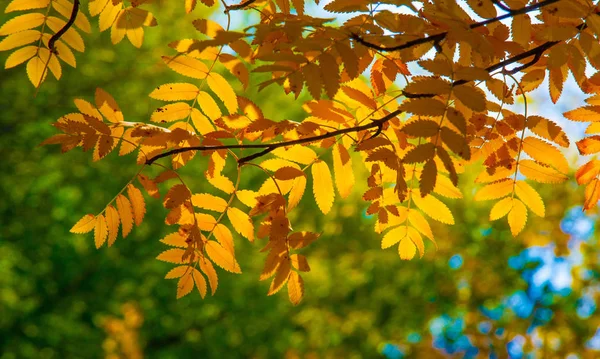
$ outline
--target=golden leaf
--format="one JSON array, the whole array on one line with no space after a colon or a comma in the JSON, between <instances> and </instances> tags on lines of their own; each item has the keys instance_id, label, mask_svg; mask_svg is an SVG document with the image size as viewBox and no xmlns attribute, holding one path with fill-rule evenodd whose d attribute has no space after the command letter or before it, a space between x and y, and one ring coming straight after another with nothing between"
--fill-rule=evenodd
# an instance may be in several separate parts
<instances>
[{"instance_id":1,"label":"golden leaf","mask_svg":"<svg viewBox=\"0 0 600 359\"><path fill-rule=\"evenodd\" d=\"M157 259L169 263L182 264L187 262L182 259L185 253L185 250L176 248L175 248L164 251L155 258Z\"/></svg>"},{"instance_id":2,"label":"golden leaf","mask_svg":"<svg viewBox=\"0 0 600 359\"><path fill-rule=\"evenodd\" d=\"M497 220L507 215L511 209L512 208L513 198L509 197L505 197L496 203L492 208L490 212L490 220L493 221Z\"/></svg>"},{"instance_id":3,"label":"golden leaf","mask_svg":"<svg viewBox=\"0 0 600 359\"><path fill-rule=\"evenodd\" d=\"M238 106L237 96L228 81L219 74L212 72L208 75L207 82L209 87L223 102L230 114L237 112Z\"/></svg>"},{"instance_id":4,"label":"golden leaf","mask_svg":"<svg viewBox=\"0 0 600 359\"><path fill-rule=\"evenodd\" d=\"M352 166L352 161L348 154L345 164L342 159L342 153L347 154L346 148L341 144L334 145L332 156L333 154L333 166L335 177L335 183L341 198L346 198L351 192L354 187L355 181L354 172Z\"/></svg>"},{"instance_id":5,"label":"golden leaf","mask_svg":"<svg viewBox=\"0 0 600 359\"><path fill-rule=\"evenodd\" d=\"M292 267L299 271L305 272L309 272L310 268L307 260L305 256L300 254L291 254L290 259Z\"/></svg>"},{"instance_id":6,"label":"golden leaf","mask_svg":"<svg viewBox=\"0 0 600 359\"><path fill-rule=\"evenodd\" d=\"M179 278L188 273L191 269L191 267L186 265L182 265L184 266L178 266L173 268L165 275L165 279L172 279Z\"/></svg>"},{"instance_id":7,"label":"golden leaf","mask_svg":"<svg viewBox=\"0 0 600 359\"><path fill-rule=\"evenodd\" d=\"M230 272L235 273L241 273L241 269L239 265L233 255L219 244L218 242L209 240L210 241L205 242L205 247L206 252L212 261L220 267Z\"/></svg>"},{"instance_id":8,"label":"golden leaf","mask_svg":"<svg viewBox=\"0 0 600 359\"><path fill-rule=\"evenodd\" d=\"M427 161L433 159L436 149L435 145L432 143L426 143L418 146L412 149L407 153L403 159L403 163L419 163Z\"/></svg>"},{"instance_id":9,"label":"golden leaf","mask_svg":"<svg viewBox=\"0 0 600 359\"><path fill-rule=\"evenodd\" d=\"M244 212L237 208L233 207L229 207L227 210L227 216L235 230L237 232L252 242L254 239L254 226L250 217Z\"/></svg>"},{"instance_id":10,"label":"golden leaf","mask_svg":"<svg viewBox=\"0 0 600 359\"><path fill-rule=\"evenodd\" d=\"M410 224L417 230L428 238L433 241L434 239L433 233L429 224L425 218L418 211L414 209L410 209L408 213L408 217L407 218Z\"/></svg>"},{"instance_id":11,"label":"golden leaf","mask_svg":"<svg viewBox=\"0 0 600 359\"><path fill-rule=\"evenodd\" d=\"M199 91L198 87L192 84L186 83L170 83L159 86L149 94L149 97L160 100L165 101L172 101L191 100L195 99Z\"/></svg>"},{"instance_id":12,"label":"golden leaf","mask_svg":"<svg viewBox=\"0 0 600 359\"><path fill-rule=\"evenodd\" d=\"M314 162L317 158L316 153L311 149L307 147L300 145L294 145L286 148L282 147L278 148L271 152L275 155L275 156L292 161L305 165L309 165Z\"/></svg>"},{"instance_id":13,"label":"golden leaf","mask_svg":"<svg viewBox=\"0 0 600 359\"><path fill-rule=\"evenodd\" d=\"M212 264L209 260L204 257L201 257L198 261L200 268L201 271L207 276L211 289L211 293L214 295L218 285L218 278L217 273L214 268Z\"/></svg>"},{"instance_id":14,"label":"golden leaf","mask_svg":"<svg viewBox=\"0 0 600 359\"><path fill-rule=\"evenodd\" d=\"M132 206L135 223L138 227L142 223L144 216L146 212L145 202L142 194L140 190L131 184L127 186L128 195Z\"/></svg>"},{"instance_id":15,"label":"golden leaf","mask_svg":"<svg viewBox=\"0 0 600 359\"><path fill-rule=\"evenodd\" d=\"M109 248L115 241L117 239L119 226L120 222L119 215L116 209L112 205L108 205L105 211L106 218L108 229L108 244Z\"/></svg>"},{"instance_id":16,"label":"golden leaf","mask_svg":"<svg viewBox=\"0 0 600 359\"><path fill-rule=\"evenodd\" d=\"M33 9L44 8L48 6L51 0L12 0L5 9L5 13L16 11L20 11Z\"/></svg>"},{"instance_id":17,"label":"golden leaf","mask_svg":"<svg viewBox=\"0 0 600 359\"><path fill-rule=\"evenodd\" d=\"M131 204L129 200L123 195L119 194L116 199L117 207L121 221L122 225L122 234L123 238L127 237L133 227L133 214Z\"/></svg>"},{"instance_id":18,"label":"golden leaf","mask_svg":"<svg viewBox=\"0 0 600 359\"><path fill-rule=\"evenodd\" d=\"M408 232L408 227L405 225L401 225L388 231L383 237L381 245L382 249L388 248L394 245L403 239L407 238Z\"/></svg>"},{"instance_id":19,"label":"golden leaf","mask_svg":"<svg viewBox=\"0 0 600 359\"><path fill-rule=\"evenodd\" d=\"M398 251L401 259L404 260L408 260L412 259L415 255L417 250L417 248L411 239L407 236L401 240L399 245L398 247Z\"/></svg>"},{"instance_id":20,"label":"golden leaf","mask_svg":"<svg viewBox=\"0 0 600 359\"><path fill-rule=\"evenodd\" d=\"M600 136L589 136L577 142L576 144L580 154L586 155L600 152Z\"/></svg>"},{"instance_id":21,"label":"golden leaf","mask_svg":"<svg viewBox=\"0 0 600 359\"><path fill-rule=\"evenodd\" d=\"M207 283L203 275L195 268L193 268L192 275L197 288L202 298L206 297L207 289Z\"/></svg>"},{"instance_id":22,"label":"golden leaf","mask_svg":"<svg viewBox=\"0 0 600 359\"><path fill-rule=\"evenodd\" d=\"M526 177L531 180L542 183L561 183L568 180L568 176L564 174L559 172L553 168L545 164L539 163L531 160L525 159L519 160L519 166L518 168L522 175Z\"/></svg>"},{"instance_id":23,"label":"golden leaf","mask_svg":"<svg viewBox=\"0 0 600 359\"><path fill-rule=\"evenodd\" d=\"M47 73L47 67L45 62L39 57L35 56L28 61L27 66L27 74L31 82L35 87L39 87L46 77Z\"/></svg>"},{"instance_id":24,"label":"golden leaf","mask_svg":"<svg viewBox=\"0 0 600 359\"><path fill-rule=\"evenodd\" d=\"M440 128L438 123L434 121L430 120L415 120L417 121L412 121L403 126L402 129L403 132L410 136L417 137L429 137L437 135Z\"/></svg>"},{"instance_id":25,"label":"golden leaf","mask_svg":"<svg viewBox=\"0 0 600 359\"><path fill-rule=\"evenodd\" d=\"M297 177L293 182L288 198L288 211L296 207L300 201L304 193L306 186L307 180L305 176Z\"/></svg>"},{"instance_id":26,"label":"golden leaf","mask_svg":"<svg viewBox=\"0 0 600 359\"><path fill-rule=\"evenodd\" d=\"M512 24L512 37L515 42L521 45L526 49L531 39L532 30L531 25L531 21L529 15L525 14L520 14L513 17Z\"/></svg>"},{"instance_id":27,"label":"golden leaf","mask_svg":"<svg viewBox=\"0 0 600 359\"><path fill-rule=\"evenodd\" d=\"M293 305L298 305L301 301L304 295L304 282L301 276L297 272L294 271L290 272L287 286L288 288L288 294L290 301Z\"/></svg>"},{"instance_id":28,"label":"golden leaf","mask_svg":"<svg viewBox=\"0 0 600 359\"><path fill-rule=\"evenodd\" d=\"M459 101L469 108L476 112L480 112L485 111L486 107L486 103L485 94L479 89L472 86L466 85L461 85L453 88L453 93Z\"/></svg>"},{"instance_id":29,"label":"golden leaf","mask_svg":"<svg viewBox=\"0 0 600 359\"><path fill-rule=\"evenodd\" d=\"M198 79L204 79L207 77L209 70L207 66L201 61L184 55L180 55L172 57L164 56L162 58L166 65L174 71L185 76Z\"/></svg>"},{"instance_id":30,"label":"golden leaf","mask_svg":"<svg viewBox=\"0 0 600 359\"><path fill-rule=\"evenodd\" d=\"M478 191L474 197L474 200L479 201L487 200L496 199L507 196L508 194L512 193L514 185L513 181L509 179L504 179L499 181L489 184L483 187Z\"/></svg>"},{"instance_id":31,"label":"golden leaf","mask_svg":"<svg viewBox=\"0 0 600 359\"><path fill-rule=\"evenodd\" d=\"M527 210L524 204L519 200L513 198L512 208L508 214L508 221L511 231L514 236L518 235L524 228L527 220Z\"/></svg>"},{"instance_id":32,"label":"golden leaf","mask_svg":"<svg viewBox=\"0 0 600 359\"><path fill-rule=\"evenodd\" d=\"M87 214L80 219L70 230L71 233L82 234L87 233L93 230L94 230L96 222L95 217L95 216L91 214Z\"/></svg>"},{"instance_id":33,"label":"golden leaf","mask_svg":"<svg viewBox=\"0 0 600 359\"><path fill-rule=\"evenodd\" d=\"M200 194L195 194L191 196L192 204L197 207L222 213L224 212L227 206L227 202L223 198L219 197L206 193L198 193Z\"/></svg>"},{"instance_id":34,"label":"golden leaf","mask_svg":"<svg viewBox=\"0 0 600 359\"><path fill-rule=\"evenodd\" d=\"M542 199L538 192L534 189L529 184L524 181L517 181L515 185L515 193L524 204L531 209L532 212L541 217L545 217L545 207Z\"/></svg>"},{"instance_id":35,"label":"golden leaf","mask_svg":"<svg viewBox=\"0 0 600 359\"><path fill-rule=\"evenodd\" d=\"M281 262L277 269L276 275L271 284L267 295L272 295L276 293L284 286L288 279L291 269L291 265L289 259L285 258Z\"/></svg>"},{"instance_id":36,"label":"golden leaf","mask_svg":"<svg viewBox=\"0 0 600 359\"><path fill-rule=\"evenodd\" d=\"M318 160L311 166L313 182L313 193L318 206L323 214L327 214L331 209L334 199L334 189L330 170L326 162Z\"/></svg>"},{"instance_id":37,"label":"golden leaf","mask_svg":"<svg viewBox=\"0 0 600 359\"><path fill-rule=\"evenodd\" d=\"M5 65L5 69L13 68L14 67L30 59L37 54L38 50L38 46L27 46L14 51L6 60ZM19 33L15 34L18 35Z\"/></svg>"},{"instance_id":38,"label":"golden leaf","mask_svg":"<svg viewBox=\"0 0 600 359\"><path fill-rule=\"evenodd\" d=\"M591 181L592 179L597 178L600 171L600 161L596 159L592 159L592 160L588 162L582 166L576 171L575 176L576 180L579 185L585 184Z\"/></svg>"},{"instance_id":39,"label":"golden leaf","mask_svg":"<svg viewBox=\"0 0 600 359\"><path fill-rule=\"evenodd\" d=\"M101 247L105 242L108 234L107 227L107 225L105 217L101 214L96 217L95 222L94 236L95 240L95 245L97 249Z\"/></svg>"},{"instance_id":40,"label":"golden leaf","mask_svg":"<svg viewBox=\"0 0 600 359\"><path fill-rule=\"evenodd\" d=\"M524 151L536 161L547 164L555 168L562 173L568 173L569 169L569 165L568 162L562 153L555 147L549 144L544 141L534 137L526 137L523 141L522 146Z\"/></svg>"},{"instance_id":41,"label":"golden leaf","mask_svg":"<svg viewBox=\"0 0 600 359\"><path fill-rule=\"evenodd\" d=\"M28 14L20 15L11 19L5 23L0 28L0 36L4 36L35 28L43 24L46 19L44 14L38 13L30 13Z\"/></svg>"},{"instance_id":42,"label":"golden leaf","mask_svg":"<svg viewBox=\"0 0 600 359\"><path fill-rule=\"evenodd\" d=\"M427 215L433 219L446 224L454 224L454 218L449 208L441 201L435 197L431 195L421 197L418 191L413 191L411 198L417 206L422 211Z\"/></svg>"},{"instance_id":43,"label":"golden leaf","mask_svg":"<svg viewBox=\"0 0 600 359\"><path fill-rule=\"evenodd\" d=\"M177 299L187 295L188 294L193 290L194 286L194 281L192 276L192 272L190 271L189 273L181 277L178 282L177 287Z\"/></svg>"}]
</instances>

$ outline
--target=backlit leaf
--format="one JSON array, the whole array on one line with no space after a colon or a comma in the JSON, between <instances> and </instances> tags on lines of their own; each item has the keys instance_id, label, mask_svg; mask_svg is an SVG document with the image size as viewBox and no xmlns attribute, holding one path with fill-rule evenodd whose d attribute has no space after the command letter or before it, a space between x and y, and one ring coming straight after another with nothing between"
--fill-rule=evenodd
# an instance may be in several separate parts
<instances>
[{"instance_id":1,"label":"backlit leaf","mask_svg":"<svg viewBox=\"0 0 600 359\"><path fill-rule=\"evenodd\" d=\"M331 173L328 166L325 162L319 160L312 165L313 193L318 206L323 214L327 214L331 209L334 199L334 191Z\"/></svg>"}]
</instances>

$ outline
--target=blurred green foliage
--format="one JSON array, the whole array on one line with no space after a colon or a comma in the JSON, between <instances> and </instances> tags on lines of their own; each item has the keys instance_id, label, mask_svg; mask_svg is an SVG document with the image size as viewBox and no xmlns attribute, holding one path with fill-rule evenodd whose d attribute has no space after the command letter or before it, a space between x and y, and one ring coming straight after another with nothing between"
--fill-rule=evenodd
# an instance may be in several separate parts
<instances>
[{"instance_id":1,"label":"blurred green foliage","mask_svg":"<svg viewBox=\"0 0 600 359\"><path fill-rule=\"evenodd\" d=\"M122 318L122 305L133 302L143 319L139 331L139 347L149 358L280 358L311 357L338 358L391 357L384 345L394 343L407 357L441 357L443 352L433 347L431 322L441 316L464 317L466 332L484 355L495 353L505 358L507 345L517 333L525 336L531 320L508 313L493 323L494 328L505 328L504 334L489 335L477 330L477 323L484 321L480 308L495 307L514 291L529 289L526 280L506 263L527 247L554 243L557 254L569 253L568 238L557 226L567 209L581 200L573 185L540 189L547 201L547 218L530 218L527 231L514 240L504 223L488 223L489 204L472 202L474 176L466 172L461 181L465 200L451 203L457 225L435 227L438 249L427 250L423 260L401 261L394 250L380 250L380 236L373 233L373 221L364 215L360 185L350 199L338 201L329 216L314 216L317 211L309 189L293 218L295 229L321 231L324 235L306 251L313 270L305 276L307 293L303 302L294 308L283 293L267 297L268 282L257 282L265 256L258 251L263 243L250 244L238 237L236 252L244 273L237 276L221 272L217 295L202 300L197 293L175 301L175 282L162 279L172 266L152 259L166 248L158 240L173 230L163 223L165 212L158 200L149 200L146 221L126 239L118 239L113 247L95 251L92 237L71 235L68 230L84 213L98 213L136 172L132 157L118 158L115 152L103 161L93 164L90 154L76 150L62 156L57 146L36 147L41 141L55 133L50 124L64 114L75 111L72 99L79 97L91 99L96 87L104 88L116 97L128 121L145 121L158 104L146 97L156 85L181 80L159 60L169 49L161 45L176 38L195 35L182 6L165 6L156 12L161 26L147 31L144 46L139 51L126 42L113 47L107 34L94 33L86 39L87 52L77 57L78 69L65 69L62 81L46 81L36 98L22 67L0 72L0 154L0 186L3 190L0 205L0 358L86 358L103 357L108 346L106 318ZM590 285L581 281L573 283L574 295L553 298L550 304L555 314L543 330L564 340L556 353L584 352L583 342L593 335L598 325L598 319L583 320L575 314L577 294ZM300 103L269 87L259 94L253 92L246 95L261 104L267 116L300 120ZM207 191L203 179L204 162L196 160L184 170L186 181L198 190ZM249 170L242 188L256 188L264 179L260 173ZM596 249L586 248L587 266L597 274ZM448 261L458 253L463 263L456 269L449 268ZM7 18L0 14L0 24Z\"/></svg>"}]
</instances>

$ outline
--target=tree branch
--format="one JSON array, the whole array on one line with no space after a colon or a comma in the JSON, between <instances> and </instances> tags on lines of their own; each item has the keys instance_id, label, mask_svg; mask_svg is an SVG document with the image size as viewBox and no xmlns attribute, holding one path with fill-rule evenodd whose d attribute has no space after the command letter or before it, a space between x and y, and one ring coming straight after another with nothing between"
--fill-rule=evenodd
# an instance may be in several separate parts
<instances>
[{"instance_id":1,"label":"tree branch","mask_svg":"<svg viewBox=\"0 0 600 359\"><path fill-rule=\"evenodd\" d=\"M399 114L403 111L398 109L380 119L376 119L369 123L364 125L342 129L325 133L321 135L294 140L267 144L236 144L228 145L206 146L194 146L175 149L159 154L147 160L145 164L150 165L160 158L167 157L176 154L189 151L199 151L229 149L254 149L259 148L264 150L252 155L240 158L238 162L240 164L261 156L270 152L278 148L288 146L313 142L337 136L342 134L356 132L379 127Z\"/></svg>"},{"instance_id":2,"label":"tree branch","mask_svg":"<svg viewBox=\"0 0 600 359\"><path fill-rule=\"evenodd\" d=\"M448 32L441 33L409 41L403 44L391 47L384 47L367 41L355 33L351 33L350 37L357 42L367 47L380 51L384 51L388 52L402 50L414 46L434 41L434 42L438 42L444 39L448 34ZM541 2L515 10L511 10L509 13L490 19L469 25L469 29L474 29L485 25L503 20L518 15L527 13L560 1L558 0L546 0Z\"/></svg>"},{"instance_id":3,"label":"tree branch","mask_svg":"<svg viewBox=\"0 0 600 359\"><path fill-rule=\"evenodd\" d=\"M255 2L257 0L246 0L239 4L232 5L226 6L225 13L227 13L231 11L239 10L243 10L244 9L248 6Z\"/></svg>"},{"instance_id":4,"label":"tree branch","mask_svg":"<svg viewBox=\"0 0 600 359\"><path fill-rule=\"evenodd\" d=\"M57 53L55 47L55 43L59 38L63 36L74 23L76 19L78 12L79 12L80 0L74 0L72 11L69 19L65 25L57 32L52 36L48 42L48 47L51 53Z\"/></svg>"}]
</instances>

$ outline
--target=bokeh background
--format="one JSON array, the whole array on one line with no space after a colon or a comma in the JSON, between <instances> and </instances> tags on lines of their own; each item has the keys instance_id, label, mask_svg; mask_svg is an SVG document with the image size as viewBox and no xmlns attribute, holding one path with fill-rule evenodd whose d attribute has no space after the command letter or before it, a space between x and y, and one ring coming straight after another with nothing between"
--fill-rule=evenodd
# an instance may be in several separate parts
<instances>
[{"instance_id":1,"label":"bokeh background","mask_svg":"<svg viewBox=\"0 0 600 359\"><path fill-rule=\"evenodd\" d=\"M380 250L380 236L373 233L374 219L366 216L360 184L352 197L336 203L328 216L319 216L309 189L293 217L295 229L323 232L322 238L306 250L313 271L305 276L307 293L301 305L294 307L288 302L285 292L267 298L268 282L258 282L264 256L259 243L252 245L238 237L236 253L244 272L241 276L222 272L216 295L202 300L196 292L180 300L175 300L176 282L162 279L172 265L153 259L166 247L158 241L173 230L164 224L164 209L158 201L149 198L147 219L127 239L118 239L113 247L95 250L92 236L71 235L68 230L84 213L98 213L136 172L133 157L120 158L114 153L97 163L79 149L62 155L57 147L36 146L56 131L49 125L65 113L74 112L73 98L92 99L96 87L102 87L116 97L128 121L146 121L159 104L146 96L158 85L183 79L160 63L160 55L170 54L164 43L195 34L189 21L209 13L185 15L180 2L164 2L154 8L160 26L147 30L143 49L136 49L125 41L113 47L108 33L87 36L85 53L77 57L77 69L66 69L60 83L49 78L36 97L23 67L0 72L0 358L191 358L522 358L594 358L600 356L600 318L595 311L600 292L598 243L595 234L596 215L581 213L582 192L573 181L560 186L539 186L547 207L546 218L530 217L525 232L513 239L505 222L489 223L490 203L473 202L475 167L460 178L465 200L448 202L456 218L456 226L435 226L438 249L429 244L424 258L401 262L395 249ZM300 104L274 88L268 88L259 94L252 91L246 94L262 106L267 117L301 120ZM211 191L203 181L204 164L196 159L182 173L197 191ZM244 177L243 188L257 187L265 179L258 173ZM560 112L550 113L543 99L532 105L548 116L560 117ZM582 95L574 93L564 101L571 107ZM0 64L9 54L0 52ZM0 24L9 17L0 14ZM357 168L357 178L365 170Z\"/></svg>"}]
</instances>

